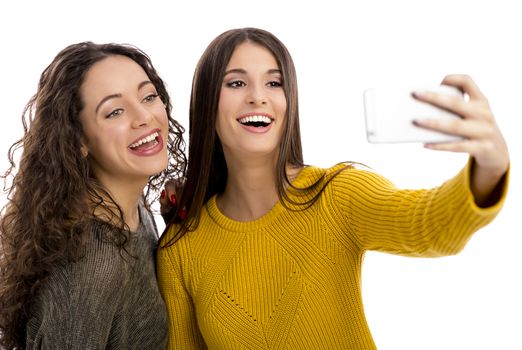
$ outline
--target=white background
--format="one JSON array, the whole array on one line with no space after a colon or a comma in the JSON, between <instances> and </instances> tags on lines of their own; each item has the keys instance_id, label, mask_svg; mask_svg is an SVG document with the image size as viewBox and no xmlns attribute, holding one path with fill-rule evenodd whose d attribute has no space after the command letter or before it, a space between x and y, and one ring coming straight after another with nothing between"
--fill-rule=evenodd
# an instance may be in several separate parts
<instances>
[{"instance_id":1,"label":"white background","mask_svg":"<svg viewBox=\"0 0 522 350\"><path fill-rule=\"evenodd\" d=\"M504 209L493 223L478 232L458 256L435 259L412 259L370 252L366 255L363 271L363 294L368 321L379 349L522 349L522 289L520 285L522 260L520 224L515 219L521 212L515 200L521 196L520 84L522 77L521 33L522 22L514 1L463 1L453 0L423 1L387 0L293 2L280 0L248 1L81 1L58 2L48 1L4 1L0 8L0 122L0 169L7 169L7 148L22 135L20 117L24 105L35 91L39 75L57 53L68 44L83 41L131 43L147 52L167 84L173 100L175 117L186 127L191 79L197 60L208 43L226 29L248 26L264 28L276 34L288 47L294 58L299 78L302 133L306 163L325 167L346 159L363 162L402 187L417 188L435 186L456 173L466 162L466 155L430 151L417 144L401 145L370 145L365 138L362 97L362 89L373 86L415 86L436 85L448 73L469 73L488 97L510 148L512 162L510 191ZM5 195L1 195L0 204L5 204Z\"/></svg>"}]
</instances>

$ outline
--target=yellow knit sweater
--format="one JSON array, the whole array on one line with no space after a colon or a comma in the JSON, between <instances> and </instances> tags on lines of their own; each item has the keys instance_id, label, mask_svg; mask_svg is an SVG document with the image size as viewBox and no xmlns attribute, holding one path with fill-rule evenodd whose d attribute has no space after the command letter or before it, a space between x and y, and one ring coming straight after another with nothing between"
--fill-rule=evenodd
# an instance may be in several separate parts
<instances>
[{"instance_id":1,"label":"yellow knit sweater","mask_svg":"<svg viewBox=\"0 0 522 350\"><path fill-rule=\"evenodd\" d=\"M384 178L372 172L353 168L344 170L328 184L317 202L308 209L299 211L288 210L279 202L264 217L252 222L237 222L226 217L217 209L215 197L211 198L202 211L199 227L171 246L158 249L158 278L169 316L169 349L322 349L376 349L364 315L361 293L361 265L366 249L410 256L433 257L458 253L473 233L493 219L500 209L505 197L505 187L500 201L492 207L480 208L476 206L469 190L469 164L456 176L439 187L429 190L399 190ZM298 186L309 185L323 175L325 182L340 165L329 169L305 168L293 183ZM173 226L164 238L164 243L177 228Z\"/></svg>"}]
</instances>

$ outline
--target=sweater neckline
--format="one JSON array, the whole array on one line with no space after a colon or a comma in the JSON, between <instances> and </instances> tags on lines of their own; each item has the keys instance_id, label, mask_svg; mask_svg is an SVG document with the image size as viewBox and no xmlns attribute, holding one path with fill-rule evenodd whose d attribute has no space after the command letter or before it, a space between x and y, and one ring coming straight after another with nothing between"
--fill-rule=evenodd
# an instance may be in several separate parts
<instances>
[{"instance_id":1,"label":"sweater neckline","mask_svg":"<svg viewBox=\"0 0 522 350\"><path fill-rule=\"evenodd\" d=\"M217 200L217 195L213 195L207 202L205 206L207 212L213 222L224 229L229 231L242 232L242 233L256 231L268 225L283 212L287 210L283 204L280 198L271 209L264 216L252 221L237 221L228 217L221 212L217 205L216 198ZM298 173L296 177L292 182L293 185L298 187L307 186L312 170L317 168L313 166L304 166L302 170ZM288 206L293 206L289 204L285 204Z\"/></svg>"}]
</instances>

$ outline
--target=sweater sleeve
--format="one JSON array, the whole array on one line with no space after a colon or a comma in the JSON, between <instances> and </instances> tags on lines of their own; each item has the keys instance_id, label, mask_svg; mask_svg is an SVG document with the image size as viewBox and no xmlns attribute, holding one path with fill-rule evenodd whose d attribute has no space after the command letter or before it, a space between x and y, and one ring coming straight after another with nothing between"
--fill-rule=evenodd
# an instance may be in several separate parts
<instances>
[{"instance_id":1,"label":"sweater sleeve","mask_svg":"<svg viewBox=\"0 0 522 350\"><path fill-rule=\"evenodd\" d=\"M352 240L357 242L362 249L378 251L409 256L432 257L456 254L462 250L473 233L493 220L500 210L506 197L508 175L501 181L499 201L486 208L477 207L470 189L470 162L457 175L440 186L429 190L413 190L399 189L386 179L372 172L354 169L343 171L333 182L329 205L337 219L342 221L346 231L353 235Z\"/></svg>"},{"instance_id":2,"label":"sweater sleeve","mask_svg":"<svg viewBox=\"0 0 522 350\"><path fill-rule=\"evenodd\" d=\"M183 239L173 245L164 247L159 246L157 254L157 274L159 287L167 308L169 327L167 349L205 349L207 348L198 327L194 305L190 295L182 281L181 258L178 251L177 246L182 243Z\"/></svg>"},{"instance_id":3,"label":"sweater sleeve","mask_svg":"<svg viewBox=\"0 0 522 350\"><path fill-rule=\"evenodd\" d=\"M59 267L53 271L43 285L33 306L32 314L27 326L27 349L105 349L108 345L109 334L117 313L121 292L125 285L122 259L114 245L94 239L87 243L82 258L76 262Z\"/></svg>"}]
</instances>

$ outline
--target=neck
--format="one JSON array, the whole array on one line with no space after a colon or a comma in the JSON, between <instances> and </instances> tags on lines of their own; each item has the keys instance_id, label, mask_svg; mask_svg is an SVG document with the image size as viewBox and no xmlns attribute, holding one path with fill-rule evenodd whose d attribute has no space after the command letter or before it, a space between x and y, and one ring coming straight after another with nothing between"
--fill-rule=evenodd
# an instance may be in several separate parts
<instances>
[{"instance_id":1,"label":"neck","mask_svg":"<svg viewBox=\"0 0 522 350\"><path fill-rule=\"evenodd\" d=\"M252 161L246 162L231 161L227 159L228 178L225 190L217 199L217 203L218 207L223 214L232 219L238 221L253 221L258 219L267 214L279 200L279 195L277 191L276 162L272 160L265 159L257 162ZM297 173L296 169L287 167L287 172L291 180Z\"/></svg>"},{"instance_id":2,"label":"neck","mask_svg":"<svg viewBox=\"0 0 522 350\"><path fill-rule=\"evenodd\" d=\"M100 180L100 181L104 187L111 196L115 203L119 206L122 211L124 221L131 231L136 231L139 225L139 209L138 211L139 204L146 182L140 181L112 182ZM106 213L103 208L98 207L95 213L97 216L104 217L110 216L106 219L110 222L119 222L119 219L113 217L110 213Z\"/></svg>"}]
</instances>

